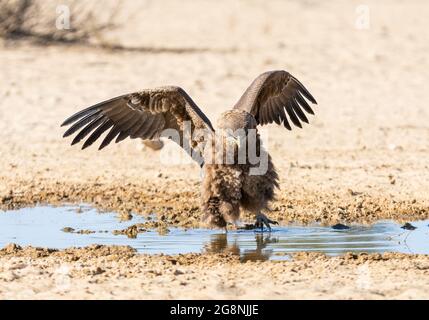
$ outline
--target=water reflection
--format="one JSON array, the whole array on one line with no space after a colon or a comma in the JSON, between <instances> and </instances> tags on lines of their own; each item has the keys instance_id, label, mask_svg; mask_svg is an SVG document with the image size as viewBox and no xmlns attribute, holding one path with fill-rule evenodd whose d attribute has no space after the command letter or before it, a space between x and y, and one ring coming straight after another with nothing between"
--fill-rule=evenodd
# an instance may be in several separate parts
<instances>
[{"instance_id":1,"label":"water reflection","mask_svg":"<svg viewBox=\"0 0 429 320\"><path fill-rule=\"evenodd\" d=\"M272 249L266 249L269 244L277 243L279 239L275 237L271 237L271 235L255 234L256 248L252 250L250 249L244 249L243 255L241 257L241 261L245 262L250 260L251 261L260 260L262 261L269 260L272 255L273 251Z\"/></svg>"},{"instance_id":2,"label":"water reflection","mask_svg":"<svg viewBox=\"0 0 429 320\"><path fill-rule=\"evenodd\" d=\"M269 260L272 255L273 251L272 249L267 249L268 244L278 243L278 237L272 237L270 233L266 234L260 233L254 233L254 237L255 249L246 249L240 241L239 237L233 237L231 243L228 243L229 236L225 233L219 234L212 235L209 243L204 246L204 251L208 253L231 253L235 255L239 255L242 262L250 261L264 261ZM244 248L240 248L241 245Z\"/></svg>"},{"instance_id":3,"label":"water reflection","mask_svg":"<svg viewBox=\"0 0 429 320\"><path fill-rule=\"evenodd\" d=\"M411 223L418 228L414 230L405 230L397 223L386 221L377 223L371 226L353 226L349 229L335 230L329 227L313 226L295 226L277 227L270 233L262 233L250 230L240 230L224 233L216 230L198 229L185 230L178 228L170 228L169 234L161 236L156 230L138 233L135 239L131 239L124 235L113 235L114 230L127 228L145 221L144 217L135 215L131 221L121 221L115 213L100 213L89 207L82 208L78 207L36 207L14 211L0 212L0 248L9 243L15 243L22 246L28 245L61 249L76 246L82 247L93 244L112 245L130 245L140 253L157 254L177 254L207 252L216 253L231 253L239 256L243 262L251 260L288 259L291 253L302 251L314 251L332 255L338 255L348 252L387 252L420 253L429 254L429 221L417 221ZM64 228L89 231L81 234L63 232Z\"/></svg>"},{"instance_id":4,"label":"water reflection","mask_svg":"<svg viewBox=\"0 0 429 320\"><path fill-rule=\"evenodd\" d=\"M265 261L271 259L289 259L291 253L303 251L308 252L319 252L329 255L339 255L348 252L376 252L381 253L385 252L422 253L429 253L429 229L425 221L416 222L420 227L413 231L403 231L398 224L386 221L377 223L371 226L353 226L349 229L337 230L328 227L312 226L308 227L296 226L275 228L272 233L263 233L249 231L241 232L231 232L227 234L216 234L212 235L209 242L204 245L205 252L220 253L232 253L240 256L242 261L255 260Z\"/></svg>"}]
</instances>

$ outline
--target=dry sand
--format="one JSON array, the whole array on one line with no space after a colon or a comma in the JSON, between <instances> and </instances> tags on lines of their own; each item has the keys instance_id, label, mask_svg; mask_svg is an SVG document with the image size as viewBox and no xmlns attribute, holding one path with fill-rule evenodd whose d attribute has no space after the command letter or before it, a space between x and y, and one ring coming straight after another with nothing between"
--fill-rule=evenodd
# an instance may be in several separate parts
<instances>
[{"instance_id":1,"label":"dry sand","mask_svg":"<svg viewBox=\"0 0 429 320\"><path fill-rule=\"evenodd\" d=\"M35 47L25 42L5 43L0 50L0 139L0 209L10 209L42 203L54 204L87 202L103 209L142 214L155 213L169 224L191 227L199 224L199 169L196 164L163 166L159 164L160 153L138 149L139 143L129 140L100 152L93 148L84 152L61 138L63 131L58 124L80 108L122 93L160 85L177 84L187 91L215 123L217 115L233 105L255 76L266 70L287 69L307 86L319 102L309 125L291 132L272 126L267 127L268 147L281 176L281 189L269 215L283 223L303 223L370 222L385 218L404 221L429 218L429 112L427 107L429 75L429 30L428 26L429 4L425 0L402 3L391 0L367 1L370 17L368 30L356 28L358 1L307 1L272 1L269 5L261 1L204 1L126 2L127 9L137 13L120 28L108 35L109 41L150 49L145 51L108 51L76 46ZM184 274L174 275L177 266L167 262L171 258L131 255L127 249L116 250L114 255L101 248L73 252L72 270L78 266L90 271L74 272L66 291L58 292L53 275L68 260L66 251L33 259L31 250L8 253L0 258L0 298L33 298L65 297L82 298L235 298L426 298L429 291L428 256L387 255L384 259L369 257L370 283L358 290L360 258L331 258L308 255L294 262L240 264L230 257L197 255L183 257L187 262L179 267ZM97 275L97 268L107 271Z\"/></svg>"},{"instance_id":2,"label":"dry sand","mask_svg":"<svg viewBox=\"0 0 429 320\"><path fill-rule=\"evenodd\" d=\"M421 255L387 254L356 255L347 253L344 257L328 258L322 255L305 253L296 254L293 261L285 262L252 262L240 263L236 255L189 254L177 256L158 256L136 255L132 249L125 247L111 247L93 246L83 249L70 249L58 252L32 248L21 249L11 245L0 251L0 294L1 298L40 299L50 298L63 299L260 299L391 299L429 298L429 257Z\"/></svg>"}]
</instances>

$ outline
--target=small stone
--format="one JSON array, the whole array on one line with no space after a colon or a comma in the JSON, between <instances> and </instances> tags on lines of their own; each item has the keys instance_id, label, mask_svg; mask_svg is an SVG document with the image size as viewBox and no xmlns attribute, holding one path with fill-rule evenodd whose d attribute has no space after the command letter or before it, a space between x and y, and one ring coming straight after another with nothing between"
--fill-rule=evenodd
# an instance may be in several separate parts
<instances>
[{"instance_id":1,"label":"small stone","mask_svg":"<svg viewBox=\"0 0 429 320\"><path fill-rule=\"evenodd\" d=\"M133 215L131 213L131 209L129 209L127 210L122 212L118 214L118 218L121 222L128 221L132 220L133 219Z\"/></svg>"},{"instance_id":2,"label":"small stone","mask_svg":"<svg viewBox=\"0 0 429 320\"><path fill-rule=\"evenodd\" d=\"M179 275L183 275L185 273L183 271L176 269L174 273L175 276Z\"/></svg>"},{"instance_id":3,"label":"small stone","mask_svg":"<svg viewBox=\"0 0 429 320\"><path fill-rule=\"evenodd\" d=\"M105 272L102 268L98 267L93 271L93 275L97 275L101 274Z\"/></svg>"},{"instance_id":4,"label":"small stone","mask_svg":"<svg viewBox=\"0 0 429 320\"><path fill-rule=\"evenodd\" d=\"M66 233L72 233L76 230L73 228L69 227L65 227L62 229L60 230Z\"/></svg>"},{"instance_id":5,"label":"small stone","mask_svg":"<svg viewBox=\"0 0 429 320\"><path fill-rule=\"evenodd\" d=\"M161 236L167 235L170 231L167 227L166 225L159 225L157 229L158 234Z\"/></svg>"},{"instance_id":6,"label":"small stone","mask_svg":"<svg viewBox=\"0 0 429 320\"><path fill-rule=\"evenodd\" d=\"M355 196L359 194L360 193L358 193L351 189L346 190L348 191L348 192L351 196Z\"/></svg>"},{"instance_id":7,"label":"small stone","mask_svg":"<svg viewBox=\"0 0 429 320\"><path fill-rule=\"evenodd\" d=\"M418 228L409 223L405 223L401 228L405 230L414 230Z\"/></svg>"},{"instance_id":8,"label":"small stone","mask_svg":"<svg viewBox=\"0 0 429 320\"><path fill-rule=\"evenodd\" d=\"M16 253L18 251L22 250L22 248L20 246L13 243L9 244L7 244L4 248L3 250L7 253L9 254L12 253Z\"/></svg>"},{"instance_id":9,"label":"small stone","mask_svg":"<svg viewBox=\"0 0 429 320\"><path fill-rule=\"evenodd\" d=\"M18 270L25 269L27 266L27 264L23 263L18 263L13 265L8 269L11 270Z\"/></svg>"},{"instance_id":10,"label":"small stone","mask_svg":"<svg viewBox=\"0 0 429 320\"><path fill-rule=\"evenodd\" d=\"M350 229L350 227L340 223L333 225L331 228L335 230L345 230Z\"/></svg>"},{"instance_id":11,"label":"small stone","mask_svg":"<svg viewBox=\"0 0 429 320\"><path fill-rule=\"evenodd\" d=\"M136 225L134 225L122 230L115 230L111 232L115 235L125 235L129 238L133 239L137 238L137 236L139 232L143 232L145 230L138 229L140 228Z\"/></svg>"},{"instance_id":12,"label":"small stone","mask_svg":"<svg viewBox=\"0 0 429 320\"><path fill-rule=\"evenodd\" d=\"M95 231L84 229L82 230L80 230L75 233L79 234L83 234L83 235L87 234L91 234L95 233Z\"/></svg>"},{"instance_id":13,"label":"small stone","mask_svg":"<svg viewBox=\"0 0 429 320\"><path fill-rule=\"evenodd\" d=\"M2 272L0 275L0 279L4 281L9 282L13 281L19 278L15 273L11 271L6 271L8 272Z\"/></svg>"}]
</instances>

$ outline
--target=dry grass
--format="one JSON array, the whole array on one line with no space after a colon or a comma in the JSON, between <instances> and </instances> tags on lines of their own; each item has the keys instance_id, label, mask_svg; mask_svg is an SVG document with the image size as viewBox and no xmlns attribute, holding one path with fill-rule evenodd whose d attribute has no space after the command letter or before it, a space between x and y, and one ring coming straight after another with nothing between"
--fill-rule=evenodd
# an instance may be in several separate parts
<instances>
[{"instance_id":1,"label":"dry grass","mask_svg":"<svg viewBox=\"0 0 429 320\"><path fill-rule=\"evenodd\" d=\"M103 36L104 32L114 29L117 25L117 17L122 4L121 1L116 2L114 6L103 3L92 1L71 0L65 1L60 5L65 6L69 9L70 23L70 28L57 28L57 20L61 19L61 11L57 11L60 7L55 1L27 0L1 0L0 5L0 38L7 40L12 40L29 39L40 44L53 43L78 43L82 44L96 42L103 43Z\"/></svg>"}]
</instances>

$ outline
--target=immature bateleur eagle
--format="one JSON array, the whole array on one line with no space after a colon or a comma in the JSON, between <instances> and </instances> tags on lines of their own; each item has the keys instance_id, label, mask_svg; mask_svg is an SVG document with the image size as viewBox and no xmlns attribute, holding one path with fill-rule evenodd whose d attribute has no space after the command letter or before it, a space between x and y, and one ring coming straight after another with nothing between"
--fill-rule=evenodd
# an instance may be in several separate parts
<instances>
[{"instance_id":1,"label":"immature bateleur eagle","mask_svg":"<svg viewBox=\"0 0 429 320\"><path fill-rule=\"evenodd\" d=\"M281 124L288 130L292 129L292 124L301 128L301 122L309 123L305 113L314 114L307 100L314 104L318 103L305 87L294 77L286 71L270 71L259 75L247 89L232 110L223 113L218 120L217 130L214 129L210 121L185 91L179 87L173 86L150 89L120 96L97 104L79 112L64 121L62 126L73 125L64 133L66 137L78 132L71 144L73 145L88 137L83 144L82 150L89 147L104 133L110 129L98 149L104 148L115 139L119 142L127 138L145 140L149 146L163 136L172 137L164 132L177 132L175 140L203 168L203 180L201 193L203 220L212 226L223 228L229 223L235 223L239 218L240 210L247 210L256 214L256 225L262 228L276 222L270 220L262 212L274 198L274 191L278 186L278 177L269 155L262 146L257 130L258 126L272 123ZM256 160L267 158L266 168L260 175L250 172L261 164L250 158L251 142L256 150ZM240 151L249 149L244 158L239 158ZM250 141L251 131L254 139Z\"/></svg>"}]
</instances>

